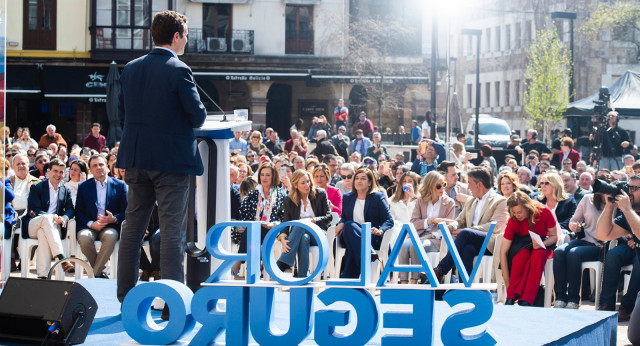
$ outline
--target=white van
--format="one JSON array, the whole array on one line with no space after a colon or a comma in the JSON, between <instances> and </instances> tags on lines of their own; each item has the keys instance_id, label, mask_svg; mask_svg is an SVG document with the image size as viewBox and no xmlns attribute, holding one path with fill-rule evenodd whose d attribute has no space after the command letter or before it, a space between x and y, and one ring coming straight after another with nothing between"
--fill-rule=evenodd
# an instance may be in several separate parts
<instances>
[{"instance_id":1,"label":"white van","mask_svg":"<svg viewBox=\"0 0 640 346\"><path fill-rule=\"evenodd\" d=\"M511 130L507 122L503 120L496 115L490 114L479 114L479 127L480 125L479 140L480 146L486 144L490 144L493 149L500 148L506 148L506 147L510 141ZM473 114L469 120L466 128L467 140L466 146L473 148L475 139L475 114Z\"/></svg>"}]
</instances>

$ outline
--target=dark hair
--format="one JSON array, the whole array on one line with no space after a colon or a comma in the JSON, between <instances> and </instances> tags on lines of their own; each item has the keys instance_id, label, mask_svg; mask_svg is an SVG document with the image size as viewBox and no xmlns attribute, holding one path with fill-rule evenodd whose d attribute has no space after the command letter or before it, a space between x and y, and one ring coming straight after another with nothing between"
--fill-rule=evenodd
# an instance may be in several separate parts
<instances>
[{"instance_id":1,"label":"dark hair","mask_svg":"<svg viewBox=\"0 0 640 346\"><path fill-rule=\"evenodd\" d=\"M81 171L86 174L88 174L88 170L86 162L80 159L79 159L72 162L71 163L69 167L73 166L74 164L78 166Z\"/></svg>"},{"instance_id":2,"label":"dark hair","mask_svg":"<svg viewBox=\"0 0 640 346\"><path fill-rule=\"evenodd\" d=\"M48 163L48 167L45 168L45 170L48 169L53 166L61 166L66 167L66 164L62 160L58 158L55 158Z\"/></svg>"},{"instance_id":3,"label":"dark hair","mask_svg":"<svg viewBox=\"0 0 640 346\"><path fill-rule=\"evenodd\" d=\"M455 162L451 161L443 161L438 165L437 170L438 171L444 175L446 175L448 172L448 168L451 167L455 167Z\"/></svg>"},{"instance_id":4,"label":"dark hair","mask_svg":"<svg viewBox=\"0 0 640 346\"><path fill-rule=\"evenodd\" d=\"M336 160L336 156L332 154L327 154L326 156L325 154L322 160L323 163L328 164L329 164L331 159Z\"/></svg>"},{"instance_id":5,"label":"dark hair","mask_svg":"<svg viewBox=\"0 0 640 346\"><path fill-rule=\"evenodd\" d=\"M485 144L486 145L481 146L479 150L482 156L485 157L489 157L493 155L493 150L489 145Z\"/></svg>"},{"instance_id":6,"label":"dark hair","mask_svg":"<svg viewBox=\"0 0 640 346\"><path fill-rule=\"evenodd\" d=\"M90 169L92 160L93 160L97 158L101 158L105 160L105 164L109 165L108 164L108 160L106 158L99 154L96 154L91 156L88 161L88 166Z\"/></svg>"},{"instance_id":7,"label":"dark hair","mask_svg":"<svg viewBox=\"0 0 640 346\"><path fill-rule=\"evenodd\" d=\"M460 133L457 133L456 138L459 139L467 136L462 132L458 132Z\"/></svg>"},{"instance_id":8,"label":"dark hair","mask_svg":"<svg viewBox=\"0 0 640 346\"><path fill-rule=\"evenodd\" d=\"M540 157L540 155L538 151L534 149L530 151L529 151L528 155L537 155L535 156Z\"/></svg>"},{"instance_id":9,"label":"dark hair","mask_svg":"<svg viewBox=\"0 0 640 346\"><path fill-rule=\"evenodd\" d=\"M168 45L172 44L174 35L177 31L182 38L184 35L184 26L187 22L187 17L176 12L167 10L167 11L160 12L155 15L153 21L151 28L151 32L154 44L157 46L164 45Z\"/></svg>"},{"instance_id":10,"label":"dark hair","mask_svg":"<svg viewBox=\"0 0 640 346\"><path fill-rule=\"evenodd\" d=\"M366 167L359 167L354 174L354 183L352 188L352 192L357 195L357 191L355 187L355 178L358 174L363 173L367 176L368 180L371 184L368 191L367 190L367 194L371 194L372 193L377 192L378 188L377 180L376 180L374 172L370 169Z\"/></svg>"},{"instance_id":11,"label":"dark hair","mask_svg":"<svg viewBox=\"0 0 640 346\"><path fill-rule=\"evenodd\" d=\"M571 149L573 149L574 145L574 141L569 137L565 137L561 139L561 145L567 146Z\"/></svg>"},{"instance_id":12,"label":"dark hair","mask_svg":"<svg viewBox=\"0 0 640 346\"><path fill-rule=\"evenodd\" d=\"M486 189L490 189L492 187L491 180L491 173L485 168L481 167L477 166L479 167L474 167L469 170L468 173L468 177L472 179L476 182L479 182L483 184L483 185Z\"/></svg>"},{"instance_id":13,"label":"dark hair","mask_svg":"<svg viewBox=\"0 0 640 346\"><path fill-rule=\"evenodd\" d=\"M258 175L257 179L259 184L261 183L260 178L260 174L263 169L269 169L271 172L272 176L271 187L275 187L280 185L280 181L279 172L278 172L274 163L269 161L268 161L261 163L257 171Z\"/></svg>"}]
</instances>

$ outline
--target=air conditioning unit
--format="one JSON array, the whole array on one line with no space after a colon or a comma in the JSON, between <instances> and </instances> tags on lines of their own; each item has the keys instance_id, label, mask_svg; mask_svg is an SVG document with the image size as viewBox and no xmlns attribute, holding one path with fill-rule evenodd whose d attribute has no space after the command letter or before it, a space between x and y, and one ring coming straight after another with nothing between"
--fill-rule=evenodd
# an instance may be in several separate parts
<instances>
[{"instance_id":1,"label":"air conditioning unit","mask_svg":"<svg viewBox=\"0 0 640 346\"><path fill-rule=\"evenodd\" d=\"M211 52L226 52L227 50L226 38L214 37L211 37L207 38L207 50Z\"/></svg>"},{"instance_id":2,"label":"air conditioning unit","mask_svg":"<svg viewBox=\"0 0 640 346\"><path fill-rule=\"evenodd\" d=\"M250 53L252 49L249 39L250 38L236 38L232 39L232 45L231 50L232 52L245 53Z\"/></svg>"}]
</instances>

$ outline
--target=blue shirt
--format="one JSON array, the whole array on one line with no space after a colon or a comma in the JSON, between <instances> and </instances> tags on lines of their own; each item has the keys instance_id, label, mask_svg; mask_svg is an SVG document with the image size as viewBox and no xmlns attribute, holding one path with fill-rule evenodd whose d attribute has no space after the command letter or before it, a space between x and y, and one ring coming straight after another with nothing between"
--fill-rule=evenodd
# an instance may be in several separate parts
<instances>
[{"instance_id":1,"label":"blue shirt","mask_svg":"<svg viewBox=\"0 0 640 346\"><path fill-rule=\"evenodd\" d=\"M231 139L229 143L229 147L230 151L232 151L240 149L241 151L240 155L245 156L246 156L247 152L248 144L244 139L240 138L237 141L235 138Z\"/></svg>"},{"instance_id":2,"label":"blue shirt","mask_svg":"<svg viewBox=\"0 0 640 346\"><path fill-rule=\"evenodd\" d=\"M412 143L416 143L420 141L422 138L422 131L420 127L418 126L416 126L412 129L411 134Z\"/></svg>"}]
</instances>

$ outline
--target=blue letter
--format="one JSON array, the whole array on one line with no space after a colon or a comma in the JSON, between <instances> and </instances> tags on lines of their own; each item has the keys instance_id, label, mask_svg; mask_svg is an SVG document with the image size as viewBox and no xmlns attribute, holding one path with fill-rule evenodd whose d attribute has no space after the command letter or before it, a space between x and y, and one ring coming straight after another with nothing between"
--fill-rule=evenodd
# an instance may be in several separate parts
<instances>
[{"instance_id":1,"label":"blue letter","mask_svg":"<svg viewBox=\"0 0 640 346\"><path fill-rule=\"evenodd\" d=\"M496 225L496 221L492 222L479 252L471 273L471 275L468 274L464 265L463 264L450 232L449 229L444 222L439 223L438 225L445 240L450 254L451 254L460 275L461 281L464 283L465 287L471 287L474 278L481 264L482 259L492 235L494 229Z\"/></svg>"},{"instance_id":2,"label":"blue letter","mask_svg":"<svg viewBox=\"0 0 640 346\"><path fill-rule=\"evenodd\" d=\"M260 263L259 257L261 233L260 222L247 222L231 221L229 222L222 222L215 225L210 228L207 234L206 241L206 247L212 257L224 260L211 276L204 282L208 283L219 282L222 276L228 272L236 261L246 261L247 272L246 277L247 284L254 284L259 277ZM223 232L227 227L246 227L247 237L247 254L241 254L231 253L221 248L219 244L220 239Z\"/></svg>"},{"instance_id":3,"label":"blue letter","mask_svg":"<svg viewBox=\"0 0 640 346\"><path fill-rule=\"evenodd\" d=\"M428 258L413 224L409 223L410 224L404 224L397 238L398 239L393 248L377 284L377 286L384 286L391 272L425 272L431 286L435 288L438 284L431 264L428 259ZM395 263L400 252L407 234L411 240L412 245L416 251L421 264L419 265L400 265L396 266Z\"/></svg>"},{"instance_id":4,"label":"blue letter","mask_svg":"<svg viewBox=\"0 0 640 346\"><path fill-rule=\"evenodd\" d=\"M341 289L331 288L324 291L317 296L320 301L327 306L339 301L343 301L352 305L357 315L357 324L354 332L350 335L345 335L334 331L336 326L344 326L348 324L350 319L349 310L320 310L316 312L314 331L314 341L320 345L344 345L349 346L366 344L376 333L378 328L378 314L375 302L370 293L364 289Z\"/></svg>"},{"instance_id":5,"label":"blue letter","mask_svg":"<svg viewBox=\"0 0 640 346\"><path fill-rule=\"evenodd\" d=\"M278 335L271 333L271 322L273 315L273 302L274 288L270 287L250 287L250 324L252 336L259 345L298 345L310 334L312 327L313 299L313 288L290 288L290 324L287 333Z\"/></svg>"},{"instance_id":6,"label":"blue letter","mask_svg":"<svg viewBox=\"0 0 640 346\"><path fill-rule=\"evenodd\" d=\"M185 285L175 280L160 280L149 283L140 284L131 289L123 301L122 318L123 325L128 335L141 344L171 344L193 330L195 322L191 314L191 301L194 293ZM149 311L155 297L162 298L169 307L171 312L168 323L163 329L149 317Z\"/></svg>"},{"instance_id":7,"label":"blue letter","mask_svg":"<svg viewBox=\"0 0 640 346\"><path fill-rule=\"evenodd\" d=\"M249 287L209 287L201 287L196 293L191 304L192 315L202 326L191 342L192 345L208 345L214 342L215 338L226 330L225 339L225 345L247 345L249 342L249 313L248 309L249 299ZM226 300L226 311L217 310L217 304L220 299Z\"/></svg>"},{"instance_id":8,"label":"blue letter","mask_svg":"<svg viewBox=\"0 0 640 346\"><path fill-rule=\"evenodd\" d=\"M477 334L466 334L462 332L463 329L479 326L489 321L493 312L493 301L492 296L489 291L459 290L452 290L444 294L444 300L452 307L458 304L465 303L472 303L475 307L457 312L448 317L445 321L441 330L441 340L444 345L463 345L467 344L480 345L493 345L497 343L496 339L493 333L487 328Z\"/></svg>"},{"instance_id":9,"label":"blue letter","mask_svg":"<svg viewBox=\"0 0 640 346\"><path fill-rule=\"evenodd\" d=\"M361 259L361 271L359 279L335 279L326 281L326 286L366 286L371 280L371 222L366 222L361 225L361 253L360 251ZM339 239L335 240L339 242Z\"/></svg>"},{"instance_id":10,"label":"blue letter","mask_svg":"<svg viewBox=\"0 0 640 346\"><path fill-rule=\"evenodd\" d=\"M305 285L323 272L327 264L329 250L328 241L325 232L316 225L306 221L293 221L280 224L269 231L266 236L263 243L263 262L266 272L279 283L285 285ZM288 227L300 227L307 230L315 239L319 249L318 264L313 272L309 277L303 278L293 278L282 274L281 270L273 271L277 267L275 258L273 254L273 247L277 237L282 229Z\"/></svg>"},{"instance_id":11,"label":"blue letter","mask_svg":"<svg viewBox=\"0 0 640 346\"><path fill-rule=\"evenodd\" d=\"M412 312L389 311L383 314L383 328L401 328L412 329L412 336L404 334L396 335L388 334L382 337L382 345L399 345L403 346L412 344L417 345L431 345L433 340L433 326L434 290L398 290L390 289L388 290L381 290L381 295L380 300L382 304L409 304L413 305Z\"/></svg>"}]
</instances>

